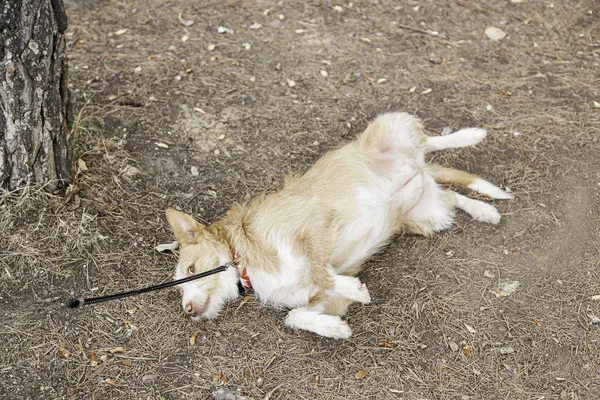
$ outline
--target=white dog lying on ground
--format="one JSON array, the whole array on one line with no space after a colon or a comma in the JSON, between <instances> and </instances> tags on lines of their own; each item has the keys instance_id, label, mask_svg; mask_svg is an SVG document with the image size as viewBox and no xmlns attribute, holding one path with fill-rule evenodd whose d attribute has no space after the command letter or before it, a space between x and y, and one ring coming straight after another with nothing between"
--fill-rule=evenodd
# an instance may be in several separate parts
<instances>
[{"instance_id":1,"label":"white dog lying on ground","mask_svg":"<svg viewBox=\"0 0 600 400\"><path fill-rule=\"evenodd\" d=\"M352 302L370 303L371 297L365 285L356 276L367 259L384 245L399 231L410 232L427 236L452 225L455 207L461 209L479 221L497 224L501 218L495 207L442 188L439 184L460 184L495 199L510 199L511 195L477 176L454 169L425 163L425 153L444 149L472 146L485 139L486 130L470 128L446 136L429 137L424 134L419 119L405 113L390 113L379 117L353 142L322 157L303 175L288 177L282 191L260 196L245 203L233 205L223 219L205 227L189 215L172 209L167 210L167 218L181 247L175 280L215 268L235 259L239 261L238 267L203 279L182 284L184 311L194 319L216 317L226 301L239 297L238 282L253 288L260 301L292 309L285 320L287 326L338 339L351 337L351 328L341 319Z\"/></svg>"}]
</instances>

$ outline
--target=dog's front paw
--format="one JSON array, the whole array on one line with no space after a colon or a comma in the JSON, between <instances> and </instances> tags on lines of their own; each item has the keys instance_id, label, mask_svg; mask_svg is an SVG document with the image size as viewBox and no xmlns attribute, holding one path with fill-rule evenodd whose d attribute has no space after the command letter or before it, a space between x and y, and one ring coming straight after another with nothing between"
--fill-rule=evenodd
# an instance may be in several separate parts
<instances>
[{"instance_id":1,"label":"dog's front paw","mask_svg":"<svg viewBox=\"0 0 600 400\"><path fill-rule=\"evenodd\" d=\"M358 278L354 277L337 275L335 279L334 291L338 294L350 300L359 302L365 304L369 304L371 301L371 297L368 289L365 284L361 282Z\"/></svg>"},{"instance_id":2,"label":"dog's front paw","mask_svg":"<svg viewBox=\"0 0 600 400\"><path fill-rule=\"evenodd\" d=\"M329 327L329 334L323 335L336 339L348 339L352 335L352 331L351 329L345 321L341 321L341 322Z\"/></svg>"},{"instance_id":3,"label":"dog's front paw","mask_svg":"<svg viewBox=\"0 0 600 400\"><path fill-rule=\"evenodd\" d=\"M322 336L337 339L347 339L351 336L352 332L347 323L338 316L332 315L322 314L316 311L301 309L294 309L289 312L286 321L286 325L292 328L310 331Z\"/></svg>"}]
</instances>

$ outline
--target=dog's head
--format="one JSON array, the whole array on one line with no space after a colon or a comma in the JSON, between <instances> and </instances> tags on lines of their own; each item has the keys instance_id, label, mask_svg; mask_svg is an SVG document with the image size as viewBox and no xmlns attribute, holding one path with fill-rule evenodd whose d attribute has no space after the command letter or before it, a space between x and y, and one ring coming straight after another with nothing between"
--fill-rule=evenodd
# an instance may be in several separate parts
<instances>
[{"instance_id":1,"label":"dog's head","mask_svg":"<svg viewBox=\"0 0 600 400\"><path fill-rule=\"evenodd\" d=\"M168 221L180 246L180 255L174 279L180 279L213 269L232 260L231 249L224 243L220 242L210 229L199 223L191 216L173 209L167 209L166 216ZM226 301L239 296L237 285L238 275L235 268L230 268L224 272L182 284L182 305L184 312L196 321L202 318L213 318L217 316Z\"/></svg>"}]
</instances>

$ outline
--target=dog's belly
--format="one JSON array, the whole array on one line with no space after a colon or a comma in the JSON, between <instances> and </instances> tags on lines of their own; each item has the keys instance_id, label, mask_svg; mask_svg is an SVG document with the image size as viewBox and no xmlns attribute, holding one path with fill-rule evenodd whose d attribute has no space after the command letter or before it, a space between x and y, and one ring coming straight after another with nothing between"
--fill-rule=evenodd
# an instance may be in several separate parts
<instances>
[{"instance_id":1,"label":"dog's belly","mask_svg":"<svg viewBox=\"0 0 600 400\"><path fill-rule=\"evenodd\" d=\"M331 259L337 273L343 273L361 264L387 242L394 233L396 225L396 216L393 209L391 192L369 189L359 189L357 196L357 205L360 211L360 217L342 227L337 244Z\"/></svg>"}]
</instances>

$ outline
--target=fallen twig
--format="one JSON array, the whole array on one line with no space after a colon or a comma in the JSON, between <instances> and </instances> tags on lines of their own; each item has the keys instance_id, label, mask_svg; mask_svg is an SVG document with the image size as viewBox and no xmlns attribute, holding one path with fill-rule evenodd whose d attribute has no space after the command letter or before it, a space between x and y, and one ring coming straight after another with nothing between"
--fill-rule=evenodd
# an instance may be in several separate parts
<instances>
[{"instance_id":1,"label":"fallen twig","mask_svg":"<svg viewBox=\"0 0 600 400\"><path fill-rule=\"evenodd\" d=\"M444 38L445 39L449 39L446 35L438 33L437 31L429 31L405 25L397 25L399 28L419 33L424 34L431 36Z\"/></svg>"}]
</instances>

